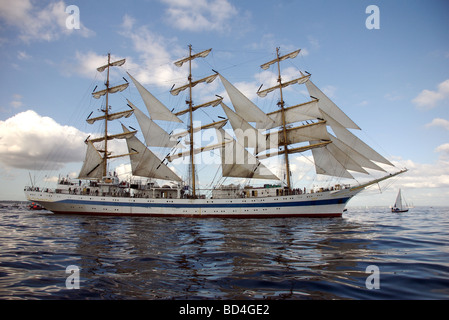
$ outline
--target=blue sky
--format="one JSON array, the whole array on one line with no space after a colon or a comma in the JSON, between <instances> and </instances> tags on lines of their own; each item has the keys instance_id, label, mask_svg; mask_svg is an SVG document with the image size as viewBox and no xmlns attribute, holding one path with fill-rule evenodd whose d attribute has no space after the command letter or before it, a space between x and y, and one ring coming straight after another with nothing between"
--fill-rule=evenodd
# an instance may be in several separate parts
<instances>
[{"instance_id":1,"label":"blue sky","mask_svg":"<svg viewBox=\"0 0 449 320\"><path fill-rule=\"evenodd\" d=\"M0 82L0 199L24 200L23 187L33 177L42 182L54 176L76 172L82 164L85 134L93 130L83 120L98 107L90 96L94 86L104 81L95 68L105 63L108 51L116 58L127 58L127 62L114 81L119 82L125 71L136 74L148 89L168 104L179 101L169 96L168 91L175 82L180 84L180 71L171 63L186 55L190 43L196 52L213 47L212 54L193 70L200 76L207 75L212 68L219 71L262 106L267 104L252 96L259 86L260 65L274 58L276 46L284 53L302 48L301 56L285 64L285 68L309 71L315 84L319 87L362 128L361 138L401 168L406 166L410 171L393 183L387 191L370 190L350 202L354 205L392 205L398 188L402 188L407 199L415 205L449 205L449 69L449 3L444 0L420 1L375 1L350 0L334 1L288 0L282 1L186 0L110 1L62 1L0 0ZM69 14L64 11L70 4L79 7L80 29L67 29L66 22ZM370 14L365 11L370 4L379 7L379 29L368 29L365 23ZM52 171L41 170L44 162L53 163ZM299 88L288 93L302 95L305 89ZM130 88L128 94L137 99L136 88ZM221 87L211 87L221 92ZM62 156L55 151L64 151Z\"/></svg>"}]
</instances>

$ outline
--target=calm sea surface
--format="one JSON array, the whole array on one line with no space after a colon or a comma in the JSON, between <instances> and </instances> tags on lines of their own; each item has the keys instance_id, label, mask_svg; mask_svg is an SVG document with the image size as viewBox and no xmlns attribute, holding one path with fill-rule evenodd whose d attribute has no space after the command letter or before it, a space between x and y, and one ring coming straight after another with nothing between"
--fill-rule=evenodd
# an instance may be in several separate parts
<instances>
[{"instance_id":1,"label":"calm sea surface","mask_svg":"<svg viewBox=\"0 0 449 320\"><path fill-rule=\"evenodd\" d=\"M401 299L449 299L449 208L436 207L414 208L407 213L393 214L386 208L349 208L342 218L319 219L297 218L256 220L164 218L94 217L55 215L47 211L29 211L24 205L16 207L9 203L2 203L7 206L0 209L0 299L186 299L190 300L207 299ZM67 289L66 278L77 276L76 267L79 272L79 289ZM74 286L75 281L67 283Z\"/></svg>"}]
</instances>

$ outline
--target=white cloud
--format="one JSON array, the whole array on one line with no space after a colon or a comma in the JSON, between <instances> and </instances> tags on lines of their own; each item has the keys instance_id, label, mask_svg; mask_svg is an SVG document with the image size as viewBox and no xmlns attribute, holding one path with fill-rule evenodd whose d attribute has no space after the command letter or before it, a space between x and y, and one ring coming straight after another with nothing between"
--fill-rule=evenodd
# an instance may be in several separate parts
<instances>
[{"instance_id":1,"label":"white cloud","mask_svg":"<svg viewBox=\"0 0 449 320\"><path fill-rule=\"evenodd\" d=\"M388 93L384 95L384 99L385 98L390 101L398 101L403 99L403 96L402 96L396 92L391 92L393 93Z\"/></svg>"},{"instance_id":2,"label":"white cloud","mask_svg":"<svg viewBox=\"0 0 449 320\"><path fill-rule=\"evenodd\" d=\"M76 51L75 56L75 65L70 62L64 62L63 69L65 74L70 75L75 73L88 78L92 80L97 72L96 69L101 66L107 64L107 57L105 54L101 55L91 51L85 53ZM123 58L111 55L111 60L115 61Z\"/></svg>"},{"instance_id":3,"label":"white cloud","mask_svg":"<svg viewBox=\"0 0 449 320\"><path fill-rule=\"evenodd\" d=\"M230 28L230 20L238 14L237 9L227 0L197 0L193 1L189 0L160 0L169 6L166 10L166 20L170 25L182 30L195 31L224 31Z\"/></svg>"},{"instance_id":4,"label":"white cloud","mask_svg":"<svg viewBox=\"0 0 449 320\"><path fill-rule=\"evenodd\" d=\"M80 20L80 29L69 29L66 25L66 19L70 16L65 11L67 6L64 1L52 2L42 9L37 7L36 3L33 3L29 0L14 0L14 1L0 0L0 19L10 26L18 29L20 34L19 37L22 41L27 42L44 40L45 41L52 41L57 39L62 35L66 35L74 33L86 37L93 35L94 32L85 27Z\"/></svg>"},{"instance_id":5,"label":"white cloud","mask_svg":"<svg viewBox=\"0 0 449 320\"><path fill-rule=\"evenodd\" d=\"M122 24L120 34L125 37L131 39L135 51L141 55L139 57L142 62L138 64L131 59L127 59L126 68L137 80L143 84L148 84L166 87L173 83L174 79L178 79L186 82L187 76L185 68L178 68L173 65L174 60L181 57L186 54L186 49L182 49L176 44L175 39L168 39L154 33L145 26L135 27L135 20L131 17L125 14ZM179 54L176 58L172 57L172 53Z\"/></svg>"},{"instance_id":6,"label":"white cloud","mask_svg":"<svg viewBox=\"0 0 449 320\"><path fill-rule=\"evenodd\" d=\"M418 163L411 160L399 161L392 161L392 163L398 167L406 167L409 171L405 174L401 176L401 185L408 188L414 188L418 189L425 188L449 188L449 142L438 147L434 150L440 154L438 159L433 163Z\"/></svg>"},{"instance_id":7,"label":"white cloud","mask_svg":"<svg viewBox=\"0 0 449 320\"><path fill-rule=\"evenodd\" d=\"M7 167L42 170L43 169L57 169L62 168L65 163L82 161L84 157L85 147L84 140L88 135L73 127L60 125L51 118L38 115L35 111L29 110L19 113L4 121L0 121L0 162Z\"/></svg>"},{"instance_id":8,"label":"white cloud","mask_svg":"<svg viewBox=\"0 0 449 320\"><path fill-rule=\"evenodd\" d=\"M10 103L11 106L15 108L19 108L23 106L22 98L24 98L19 94L13 94L13 99Z\"/></svg>"},{"instance_id":9,"label":"white cloud","mask_svg":"<svg viewBox=\"0 0 449 320\"><path fill-rule=\"evenodd\" d=\"M426 124L426 127L441 127L447 130L449 130L449 121L441 118L434 118L431 123Z\"/></svg>"},{"instance_id":10,"label":"white cloud","mask_svg":"<svg viewBox=\"0 0 449 320\"><path fill-rule=\"evenodd\" d=\"M449 159L449 143L446 143L439 146L434 150L437 152L442 154L440 155L444 158L445 158Z\"/></svg>"},{"instance_id":11,"label":"white cloud","mask_svg":"<svg viewBox=\"0 0 449 320\"><path fill-rule=\"evenodd\" d=\"M18 51L17 59L18 58L20 60L27 60L31 58L30 54L29 56L25 51Z\"/></svg>"},{"instance_id":12,"label":"white cloud","mask_svg":"<svg viewBox=\"0 0 449 320\"><path fill-rule=\"evenodd\" d=\"M424 109L430 109L435 107L440 101L444 100L449 99L449 79L440 83L436 91L433 91L425 89L415 98L411 101L418 107Z\"/></svg>"}]
</instances>

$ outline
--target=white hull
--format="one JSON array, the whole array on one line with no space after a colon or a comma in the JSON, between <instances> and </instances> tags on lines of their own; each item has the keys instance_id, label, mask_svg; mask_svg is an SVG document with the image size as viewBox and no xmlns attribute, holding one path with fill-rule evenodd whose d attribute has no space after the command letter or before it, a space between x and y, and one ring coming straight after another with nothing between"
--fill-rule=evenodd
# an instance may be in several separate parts
<instances>
[{"instance_id":1,"label":"white hull","mask_svg":"<svg viewBox=\"0 0 449 320\"><path fill-rule=\"evenodd\" d=\"M340 217L343 212L348 201L359 192L361 188L351 189L275 197L244 198L224 199L164 199L79 195L31 191L25 191L28 200L36 202L52 212L59 214L104 215L113 216L185 217L261 218L284 217Z\"/></svg>"}]
</instances>

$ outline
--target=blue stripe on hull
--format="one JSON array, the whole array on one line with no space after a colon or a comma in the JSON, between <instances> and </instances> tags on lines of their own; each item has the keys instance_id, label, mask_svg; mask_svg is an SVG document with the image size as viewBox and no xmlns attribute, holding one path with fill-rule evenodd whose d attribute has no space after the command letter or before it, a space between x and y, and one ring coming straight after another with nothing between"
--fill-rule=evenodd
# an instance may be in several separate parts
<instances>
[{"instance_id":1,"label":"blue stripe on hull","mask_svg":"<svg viewBox=\"0 0 449 320\"><path fill-rule=\"evenodd\" d=\"M351 197L346 197L344 198L318 200L297 201L287 202L265 202L243 203L201 203L197 204L185 203L161 203L149 202L145 203L133 202L120 202L100 201L78 200L71 200L71 199L60 201L56 203L87 205L114 206L119 207L129 206L127 207L146 207L144 208L153 207L178 208L226 208L271 207L293 207L331 205L346 203Z\"/></svg>"}]
</instances>

